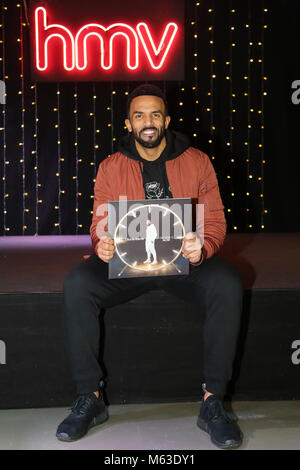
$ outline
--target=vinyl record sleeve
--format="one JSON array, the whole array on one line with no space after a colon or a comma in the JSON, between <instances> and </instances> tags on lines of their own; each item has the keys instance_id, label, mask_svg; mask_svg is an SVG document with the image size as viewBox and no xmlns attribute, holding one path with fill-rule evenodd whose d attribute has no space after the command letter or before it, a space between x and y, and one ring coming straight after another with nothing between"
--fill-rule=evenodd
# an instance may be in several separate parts
<instances>
[{"instance_id":1,"label":"vinyl record sleeve","mask_svg":"<svg viewBox=\"0 0 300 470\"><path fill-rule=\"evenodd\" d=\"M182 240L187 232L192 232L192 203L191 198L173 198L171 199L158 199L136 200L132 201L124 200L108 202L108 234L114 241L116 250L113 258L109 262L109 279L116 279L134 277L164 276L189 274L190 262L182 256Z\"/></svg>"}]
</instances>

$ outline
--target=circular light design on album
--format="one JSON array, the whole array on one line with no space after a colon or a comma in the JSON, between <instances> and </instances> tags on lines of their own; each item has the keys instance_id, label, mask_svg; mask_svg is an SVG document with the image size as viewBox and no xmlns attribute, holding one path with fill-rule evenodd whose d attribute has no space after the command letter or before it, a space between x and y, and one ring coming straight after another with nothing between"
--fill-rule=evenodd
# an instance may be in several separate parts
<instances>
[{"instance_id":1,"label":"circular light design on album","mask_svg":"<svg viewBox=\"0 0 300 470\"><path fill-rule=\"evenodd\" d=\"M142 205L128 211L120 220L115 230L114 235L114 239L116 250L116 252L123 263L129 267L137 270L144 271L149 271L149 267L138 267L136 260L131 264L124 259L124 252L123 254L119 252L118 245L122 239L117 236L120 227L123 223L126 218L131 215L135 218L135 213L139 210L146 210L149 214L149 208L153 207L159 210L164 212L163 216L168 212L173 215L176 220L172 226L179 223L182 230L182 239L185 235L185 229L181 219L174 211L167 207L156 204L149 204L145 205ZM182 245L170 262L163 260L162 265L151 269L153 271L157 271L165 268L175 262L181 253L182 249Z\"/></svg>"}]
</instances>

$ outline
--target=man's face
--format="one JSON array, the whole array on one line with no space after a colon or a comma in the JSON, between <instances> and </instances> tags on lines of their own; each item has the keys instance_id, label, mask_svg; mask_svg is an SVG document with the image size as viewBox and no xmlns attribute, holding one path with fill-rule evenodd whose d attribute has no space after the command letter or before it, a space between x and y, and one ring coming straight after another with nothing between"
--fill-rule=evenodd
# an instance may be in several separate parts
<instances>
[{"instance_id":1,"label":"man's face","mask_svg":"<svg viewBox=\"0 0 300 470\"><path fill-rule=\"evenodd\" d=\"M141 145L146 148L155 148L160 144L165 135L165 131L168 127L170 120L170 116L165 116L165 106L163 100L156 96L141 95L133 99L130 106L130 114L129 119L124 120L129 132L133 132L135 140Z\"/></svg>"}]
</instances>

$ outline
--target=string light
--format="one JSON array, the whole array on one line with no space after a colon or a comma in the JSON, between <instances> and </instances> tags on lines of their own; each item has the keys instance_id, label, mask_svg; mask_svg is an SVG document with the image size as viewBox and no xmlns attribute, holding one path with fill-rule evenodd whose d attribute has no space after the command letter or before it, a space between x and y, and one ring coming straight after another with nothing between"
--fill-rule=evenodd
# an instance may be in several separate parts
<instances>
[{"instance_id":1,"label":"string light","mask_svg":"<svg viewBox=\"0 0 300 470\"><path fill-rule=\"evenodd\" d=\"M38 147L38 120L39 122L38 113L38 98L37 83L33 84L34 92L34 101L35 105L34 112L34 140L35 144L34 148L35 148L34 152L35 158L35 168L34 166L35 172L35 235L37 235L39 231L39 203L38 205L39 197L39 189L41 185L39 183L39 170Z\"/></svg>"},{"instance_id":2,"label":"string light","mask_svg":"<svg viewBox=\"0 0 300 470\"><path fill-rule=\"evenodd\" d=\"M260 5L261 19L257 15L257 8L248 0L248 15L244 20L242 9L235 0L231 0L227 8L226 41L218 40L218 3L213 0L205 3L193 0L189 7L188 31L190 46L189 81L176 82L176 123L182 132L189 132L197 147L207 146L209 158L219 165L223 165L218 149L220 142L228 157L225 163L227 171L217 176L225 181L228 200L226 211L229 221L229 230L265 230L269 210L265 209L265 166L264 115L268 81L264 60L264 42L268 29L267 19L268 9L264 8L265 0ZM122 104L120 98L125 98L136 83L125 82L123 86L111 82L106 85L101 83L101 94L94 83L82 87L75 84L52 84L57 93L54 99L49 97L50 108L55 114L56 120L47 137L47 145L54 147L55 180L58 186L58 192L53 204L55 215L53 223L60 235L65 230L64 223L76 222L76 233L86 233L92 211L82 211L83 201L93 202L92 185L96 178L97 165L102 158L116 151L119 130L123 130L124 125L116 111ZM3 163L1 198L3 202L3 235L45 232L45 227L40 224L47 209L46 187L42 197L40 179L42 166L51 164L39 158L42 147L43 128L39 124L39 117L48 111L44 107L47 85L51 91L51 84L31 84L30 98L28 91L27 66L24 60L28 40L25 28L24 3L10 3L1 9L0 45L0 71L3 81L7 79L5 68L6 62L4 43L5 39L6 14L15 15L17 5L17 37L13 41L17 74L17 87L13 91L17 100L17 122L13 129L8 129L5 103L1 108L0 129L0 144L2 149ZM68 119L67 93L74 93L74 119L71 140L75 150L68 155L68 166L73 172L63 172L64 152L68 148L67 135L62 126ZM68 191L69 183L75 187L75 209L70 220L64 211L63 197L66 193L71 203L72 193ZM9 178L13 177L12 159L13 151L7 144L14 146L18 172L14 198L10 194ZM227 96L227 110L221 118L216 92L225 84L226 91L222 90L222 97ZM14 199L23 204L22 218L10 225ZM240 195L236 164L241 157L244 174L244 186ZM242 195L248 206L237 209L236 202ZM248 62L243 70L237 54L241 54ZM86 146L88 158L82 156L81 143ZM30 99L32 114L27 112L26 99ZM164 91L174 86L164 80L163 87ZM87 110L80 104L88 95ZM209 65L202 51L205 46L209 57ZM222 51L230 51L221 64ZM80 187L80 177L87 185ZM203 29L203 17L208 25ZM87 115L89 119L88 124L83 117ZM247 44L243 45L244 38L248 38ZM238 119L245 114L245 121ZM205 66L207 71L207 83L205 75ZM244 219L243 228L239 222Z\"/></svg>"},{"instance_id":3,"label":"string light","mask_svg":"<svg viewBox=\"0 0 300 470\"><path fill-rule=\"evenodd\" d=\"M78 234L79 222L79 213L78 215L79 210L78 203L79 203L78 198L79 187L78 174L78 164L79 166L78 157L78 88L77 83L75 83L74 88L74 108L75 130L75 143L74 141L75 152L76 172L75 170L76 175L72 177L75 181L75 193L76 197L75 210L76 232L76 236Z\"/></svg>"},{"instance_id":4,"label":"string light","mask_svg":"<svg viewBox=\"0 0 300 470\"><path fill-rule=\"evenodd\" d=\"M20 161L22 164L22 200L23 204L22 225L22 234L24 235L26 228L27 230L26 219L26 214L29 210L26 206L26 198L25 194L26 190L26 184L25 177L26 179L25 166L25 112L24 89L24 65L23 58L24 60L23 51L23 25L24 27L22 7L20 10L20 55L19 59L21 64L20 68L21 70L20 78L21 78L21 136L22 141L19 144L21 148L21 153L22 157Z\"/></svg>"},{"instance_id":5,"label":"string light","mask_svg":"<svg viewBox=\"0 0 300 470\"><path fill-rule=\"evenodd\" d=\"M111 125L111 152L113 155L114 151L114 97L116 93L114 89L114 85L112 81L110 85L111 90L110 97L110 109L111 119L110 117Z\"/></svg>"},{"instance_id":6,"label":"string light","mask_svg":"<svg viewBox=\"0 0 300 470\"><path fill-rule=\"evenodd\" d=\"M184 101L184 95L185 89L182 81L178 81L178 119L180 128L182 128L182 124L184 121L184 109L183 105Z\"/></svg>"},{"instance_id":7,"label":"string light","mask_svg":"<svg viewBox=\"0 0 300 470\"><path fill-rule=\"evenodd\" d=\"M214 78L216 77L215 70L216 65L217 67L215 56L215 41L214 37L215 25L215 1L213 0L211 2L211 8L208 9L209 17L209 22L211 26L209 27L210 35L209 47L210 51L210 91L208 92L209 100L209 105L208 110L210 111L209 118L209 132L210 136L209 140L209 144L211 144L210 149L211 147L210 156L213 161L215 159L214 136L215 127L214 122L214 84L215 86Z\"/></svg>"},{"instance_id":8,"label":"string light","mask_svg":"<svg viewBox=\"0 0 300 470\"><path fill-rule=\"evenodd\" d=\"M6 198L7 190L7 175L6 168L7 156L6 133L6 99L3 105L3 109L1 114L2 118L1 129L3 149L3 175L2 179L3 183L2 188L3 186L3 235L6 235L6 233L9 229L6 224L7 222L7 207L6 202L7 196ZM2 9L1 21L2 25L1 30L1 39L2 49L1 54L2 62L1 60L2 66L2 80L5 81L5 36L5 11L6 10Z\"/></svg>"},{"instance_id":9,"label":"string light","mask_svg":"<svg viewBox=\"0 0 300 470\"><path fill-rule=\"evenodd\" d=\"M261 173L261 186L260 184L262 194L261 199L261 214L260 218L261 224L261 229L265 228L264 216L266 212L265 209L263 193L264 195L264 167L265 163L264 154L264 127L265 129L264 120L264 98L267 94L265 90L265 82L264 77L265 73L264 68L264 44L265 26L261 33L261 40L259 44L261 47L261 57L260 61L261 65L261 78L262 76L261 85L261 123L260 128L261 132L260 136L261 142L261 167L260 165ZM264 26L265 20L265 14L269 11L265 7L265 1L263 0L262 5L262 23Z\"/></svg>"},{"instance_id":10,"label":"string light","mask_svg":"<svg viewBox=\"0 0 300 470\"><path fill-rule=\"evenodd\" d=\"M97 100L96 92L95 83L93 83L93 90L92 88L93 96L93 179L95 179L97 170L96 164L96 160L97 152L98 147L96 137L97 139L97 134L96 115L96 98Z\"/></svg>"},{"instance_id":11,"label":"string light","mask_svg":"<svg viewBox=\"0 0 300 470\"><path fill-rule=\"evenodd\" d=\"M229 36L229 60L225 62L226 70L225 80L227 80L228 89L229 97L229 107L230 105L229 114L228 137L227 145L230 149L231 158L229 162L234 163L234 158L232 158L233 144L233 131L235 127L233 124L233 115L236 111L233 105L233 98L235 98L235 94L233 92L233 72L232 68L233 58L233 48L237 44L234 42L233 35L235 30L235 26L233 26L233 16L235 11L232 7L232 0L230 0L230 9ZM230 168L230 175L226 176L229 181L228 191L232 194L234 194L233 189L233 179L231 178L231 174L233 174L233 170L234 169ZM231 208L227 208L227 220L230 214L229 224L232 221L234 214Z\"/></svg>"},{"instance_id":12,"label":"string light","mask_svg":"<svg viewBox=\"0 0 300 470\"><path fill-rule=\"evenodd\" d=\"M193 34L194 54L193 53L194 59L194 65L193 70L194 72L193 85L194 97L193 95L194 103L194 131L193 136L196 141L198 140L199 124L199 117L197 121L199 106L199 100L197 99L198 95L199 75L198 69L199 59L198 53L199 47L199 41L198 34L194 33L198 30L198 13L199 9L197 3L199 2L195 2L194 15L194 21L192 21L193 30ZM185 86L182 90L185 91Z\"/></svg>"},{"instance_id":13,"label":"string light","mask_svg":"<svg viewBox=\"0 0 300 470\"><path fill-rule=\"evenodd\" d=\"M252 6L248 5L248 13L247 36L247 41L248 45L247 50L248 54L247 68L247 76L244 76L244 80L246 81L246 91L245 95L247 98L247 142L244 143L247 148L246 169L247 178L246 179L246 196L249 197L250 195L250 186L249 184L250 178L251 146L251 132L252 128L251 113L251 102L252 98L251 93L251 80L247 78L251 76L251 63L252 50L253 42L251 41L252 33L252 27L251 7ZM248 216L249 210L246 210L246 223L249 226Z\"/></svg>"},{"instance_id":14,"label":"string light","mask_svg":"<svg viewBox=\"0 0 300 470\"><path fill-rule=\"evenodd\" d=\"M59 234L63 233L62 232L61 221L61 163L62 159L61 152L61 132L60 127L61 129L60 122L60 96L61 92L59 83L57 83L56 95L57 99L56 105L57 121L56 127L57 131L57 171L56 175L58 179L58 183L57 206L54 207L57 212L57 221L55 226L57 226Z\"/></svg>"}]
</instances>

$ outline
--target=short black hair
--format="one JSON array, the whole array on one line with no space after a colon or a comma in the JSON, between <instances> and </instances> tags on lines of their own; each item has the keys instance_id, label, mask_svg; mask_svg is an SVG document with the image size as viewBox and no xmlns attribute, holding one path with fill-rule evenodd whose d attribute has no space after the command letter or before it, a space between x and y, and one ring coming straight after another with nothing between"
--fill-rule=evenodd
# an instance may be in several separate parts
<instances>
[{"instance_id":1,"label":"short black hair","mask_svg":"<svg viewBox=\"0 0 300 470\"><path fill-rule=\"evenodd\" d=\"M130 113L130 106L133 99L139 96L147 95L152 96L156 96L162 99L164 103L165 107L165 114L168 115L168 105L166 97L164 93L158 86L146 83L138 86L129 94L127 101L127 116L129 119Z\"/></svg>"}]
</instances>

